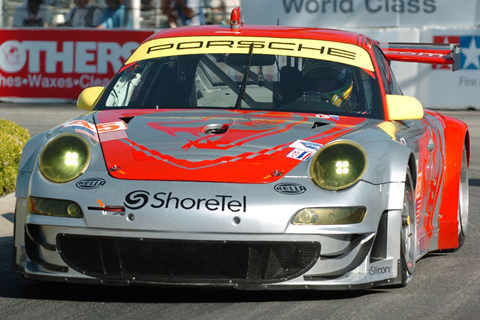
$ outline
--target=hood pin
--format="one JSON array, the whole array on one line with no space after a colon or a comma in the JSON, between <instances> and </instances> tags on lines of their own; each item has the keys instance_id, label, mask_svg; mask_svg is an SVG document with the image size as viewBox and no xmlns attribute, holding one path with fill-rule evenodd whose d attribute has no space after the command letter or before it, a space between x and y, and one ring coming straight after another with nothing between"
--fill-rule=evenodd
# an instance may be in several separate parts
<instances>
[{"instance_id":1,"label":"hood pin","mask_svg":"<svg viewBox=\"0 0 480 320\"><path fill-rule=\"evenodd\" d=\"M275 170L271 172L271 176L274 177L278 177L283 175L283 172L278 170Z\"/></svg>"},{"instance_id":2,"label":"hood pin","mask_svg":"<svg viewBox=\"0 0 480 320\"><path fill-rule=\"evenodd\" d=\"M113 166L109 169L111 172L118 171L122 168L121 167L116 165Z\"/></svg>"}]
</instances>

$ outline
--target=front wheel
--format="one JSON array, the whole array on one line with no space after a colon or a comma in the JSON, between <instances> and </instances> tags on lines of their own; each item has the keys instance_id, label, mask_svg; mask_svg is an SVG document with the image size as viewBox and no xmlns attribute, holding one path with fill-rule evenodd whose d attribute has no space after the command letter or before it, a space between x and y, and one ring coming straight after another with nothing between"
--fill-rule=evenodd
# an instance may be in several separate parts
<instances>
[{"instance_id":1,"label":"front wheel","mask_svg":"<svg viewBox=\"0 0 480 320\"><path fill-rule=\"evenodd\" d=\"M402 214L402 222L400 240L400 270L402 283L400 284L405 287L412 279L415 267L416 251L416 224L415 199L412 175L408 167L407 169Z\"/></svg>"}]
</instances>

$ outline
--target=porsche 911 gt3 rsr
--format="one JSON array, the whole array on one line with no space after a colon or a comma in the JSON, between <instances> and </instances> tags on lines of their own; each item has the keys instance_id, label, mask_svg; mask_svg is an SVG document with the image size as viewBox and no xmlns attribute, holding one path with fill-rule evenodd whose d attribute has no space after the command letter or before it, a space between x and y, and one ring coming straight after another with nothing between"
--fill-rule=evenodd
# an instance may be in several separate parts
<instances>
[{"instance_id":1,"label":"porsche 911 gt3 rsr","mask_svg":"<svg viewBox=\"0 0 480 320\"><path fill-rule=\"evenodd\" d=\"M78 98L77 107L91 111L32 138L23 149L16 190L14 268L28 279L69 282L126 285L132 284L229 286L238 289L347 289L391 285L406 285L411 280L417 261L431 251L459 249L465 239L468 222L468 188L469 132L464 122L424 109L417 99L403 95L388 62L397 61L449 64L458 69L459 45L381 44L363 35L336 30L285 27L249 26L241 22L239 8L233 10L231 25L188 27L160 31L139 45L107 87L86 88Z\"/></svg>"}]
</instances>

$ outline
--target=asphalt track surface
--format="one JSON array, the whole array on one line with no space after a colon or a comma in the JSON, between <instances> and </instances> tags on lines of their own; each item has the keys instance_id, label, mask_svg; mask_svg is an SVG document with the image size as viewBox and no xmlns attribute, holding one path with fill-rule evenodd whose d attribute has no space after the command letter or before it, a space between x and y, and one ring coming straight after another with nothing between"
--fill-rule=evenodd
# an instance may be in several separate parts
<instances>
[{"instance_id":1,"label":"asphalt track surface","mask_svg":"<svg viewBox=\"0 0 480 320\"><path fill-rule=\"evenodd\" d=\"M470 216L467 240L464 246L456 252L430 254L417 263L413 281L406 288L386 288L370 290L329 292L313 291L248 292L242 291L193 288L111 287L33 282L24 279L11 270L14 194L0 199L0 319L203 319L277 319L475 319L479 319L480 303L480 214L480 111L445 111L444 113L461 119L470 126L472 153L469 175L470 189ZM0 103L0 118L10 119L29 130L32 136L82 113L72 105L49 106Z\"/></svg>"}]
</instances>

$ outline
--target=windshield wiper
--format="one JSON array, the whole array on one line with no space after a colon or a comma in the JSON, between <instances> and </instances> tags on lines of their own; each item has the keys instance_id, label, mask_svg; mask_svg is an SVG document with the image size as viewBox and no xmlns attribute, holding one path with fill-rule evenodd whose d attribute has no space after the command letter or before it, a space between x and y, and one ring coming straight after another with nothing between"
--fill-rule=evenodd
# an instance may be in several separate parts
<instances>
[{"instance_id":1,"label":"windshield wiper","mask_svg":"<svg viewBox=\"0 0 480 320\"><path fill-rule=\"evenodd\" d=\"M254 46L253 42L250 46L248 55L248 59L242 82L237 98L234 109L240 109L242 100L245 100L246 88L250 72L250 68L252 60L253 52L253 44Z\"/></svg>"}]
</instances>

